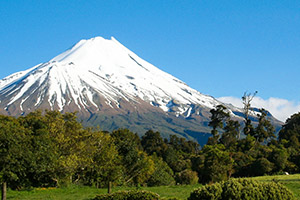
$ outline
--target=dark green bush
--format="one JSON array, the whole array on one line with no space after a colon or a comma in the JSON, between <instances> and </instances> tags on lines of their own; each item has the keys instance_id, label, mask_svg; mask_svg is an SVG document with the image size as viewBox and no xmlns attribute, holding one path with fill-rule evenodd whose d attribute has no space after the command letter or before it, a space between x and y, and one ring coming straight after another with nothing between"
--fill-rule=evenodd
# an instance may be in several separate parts
<instances>
[{"instance_id":1,"label":"dark green bush","mask_svg":"<svg viewBox=\"0 0 300 200\"><path fill-rule=\"evenodd\" d=\"M264 188L265 195L264 193L264 195L266 199L278 199L283 200L290 199L294 199L294 197L290 190L281 184L275 182L271 182L267 184L266 184Z\"/></svg>"},{"instance_id":2,"label":"dark green bush","mask_svg":"<svg viewBox=\"0 0 300 200\"><path fill-rule=\"evenodd\" d=\"M262 196L263 186L264 183L262 183L248 179L233 179L228 181L220 183L222 188L223 188L222 199L240 200L241 199L264 199L263 194Z\"/></svg>"},{"instance_id":3,"label":"dark green bush","mask_svg":"<svg viewBox=\"0 0 300 200\"><path fill-rule=\"evenodd\" d=\"M197 184L199 179L198 176L197 172L187 169L181 172L176 175L176 179L177 183L189 185Z\"/></svg>"},{"instance_id":4,"label":"dark green bush","mask_svg":"<svg viewBox=\"0 0 300 200\"><path fill-rule=\"evenodd\" d=\"M248 179L232 179L225 182L221 182L211 185L207 185L203 187L194 190L191 194L188 200L241 200L239 199L248 200L262 200L260 199L269 200L290 200L294 199L293 193L284 186L279 183L271 182L260 182Z\"/></svg>"},{"instance_id":5,"label":"dark green bush","mask_svg":"<svg viewBox=\"0 0 300 200\"><path fill-rule=\"evenodd\" d=\"M149 191L137 190L132 190L130 191L119 191L114 193L108 194L98 195L93 199L96 200L159 200L160 198L161 197L157 194Z\"/></svg>"},{"instance_id":6,"label":"dark green bush","mask_svg":"<svg viewBox=\"0 0 300 200\"><path fill-rule=\"evenodd\" d=\"M221 184L217 183L218 184L209 185L196 189L193 191L188 199L189 200L216 200L221 199L222 191L222 189Z\"/></svg>"}]
</instances>

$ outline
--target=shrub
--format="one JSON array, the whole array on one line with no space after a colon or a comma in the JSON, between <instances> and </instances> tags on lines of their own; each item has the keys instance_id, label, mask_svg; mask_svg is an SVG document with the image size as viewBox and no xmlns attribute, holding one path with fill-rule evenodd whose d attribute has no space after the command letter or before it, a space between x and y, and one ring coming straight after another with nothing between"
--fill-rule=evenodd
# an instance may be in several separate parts
<instances>
[{"instance_id":1,"label":"shrub","mask_svg":"<svg viewBox=\"0 0 300 200\"><path fill-rule=\"evenodd\" d=\"M248 179L232 179L225 182L221 182L211 185L207 185L201 188L195 189L187 200L241 200L239 199L248 200L258 200L262 199L267 200L290 200L294 199L293 193L284 186L279 183L271 182L260 182Z\"/></svg>"},{"instance_id":2,"label":"shrub","mask_svg":"<svg viewBox=\"0 0 300 200\"><path fill-rule=\"evenodd\" d=\"M281 184L275 182L271 182L267 184L266 184L264 188L265 195L264 193L264 195L266 199L278 199L282 200L289 199L294 199L294 197L290 190Z\"/></svg>"},{"instance_id":3,"label":"shrub","mask_svg":"<svg viewBox=\"0 0 300 200\"><path fill-rule=\"evenodd\" d=\"M177 182L181 184L191 185L194 184L198 183L198 179L199 180L197 172L187 169L177 174L176 179Z\"/></svg>"},{"instance_id":4,"label":"shrub","mask_svg":"<svg viewBox=\"0 0 300 200\"><path fill-rule=\"evenodd\" d=\"M137 190L132 190L130 191L119 191L114 193L108 194L98 195L93 199L96 200L159 200L160 198L161 197L157 194L149 191Z\"/></svg>"},{"instance_id":5,"label":"shrub","mask_svg":"<svg viewBox=\"0 0 300 200\"><path fill-rule=\"evenodd\" d=\"M221 183L221 187L223 188L222 198L225 199L237 200L242 199L264 199L262 194L261 193L263 189L262 184L264 184L265 183L260 183L256 181L248 179L234 179Z\"/></svg>"},{"instance_id":6,"label":"shrub","mask_svg":"<svg viewBox=\"0 0 300 200\"><path fill-rule=\"evenodd\" d=\"M193 191L188 199L189 200L216 200L221 199L222 189L221 184L217 183L212 185L206 186L196 189Z\"/></svg>"}]
</instances>

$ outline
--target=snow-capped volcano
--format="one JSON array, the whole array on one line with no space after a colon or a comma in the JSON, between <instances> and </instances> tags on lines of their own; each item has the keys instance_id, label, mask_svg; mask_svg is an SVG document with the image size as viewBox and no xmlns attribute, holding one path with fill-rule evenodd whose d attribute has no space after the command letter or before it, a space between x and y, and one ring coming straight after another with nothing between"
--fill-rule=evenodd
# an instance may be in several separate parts
<instances>
[{"instance_id":1,"label":"snow-capped volcano","mask_svg":"<svg viewBox=\"0 0 300 200\"><path fill-rule=\"evenodd\" d=\"M177 108L176 114L181 114L186 113L187 118L191 111L190 104L199 104L211 108L215 107L219 102L212 97L203 95L176 78L164 72L140 58L113 38L107 40L101 37L98 37L87 40L82 40L68 50L46 63L40 64L28 70L16 73L1 80L0 87L1 102L6 103L5 110L10 111L10 105L17 104L22 112L39 108L42 105L48 104L50 109L58 109L63 112L70 104L74 104L80 109L90 110L92 106L96 110L102 109L98 100L112 108L120 108L119 102L120 98L132 103L136 103L142 100L167 112L175 105L182 105Z\"/></svg>"},{"instance_id":2,"label":"snow-capped volcano","mask_svg":"<svg viewBox=\"0 0 300 200\"><path fill-rule=\"evenodd\" d=\"M63 112L78 111L81 118L88 123L98 124L106 129L121 128L129 128L135 131L143 131L151 128L167 134L175 133L183 135L198 132L208 132L207 123L209 110L222 103L212 97L203 94L191 88L183 82L140 58L112 37L109 41L99 36L88 40L81 40L71 48L47 62L33 67L27 70L10 75L0 81L0 113L14 115L26 114L37 109L59 110ZM231 107L231 113L240 112L237 108Z\"/></svg>"}]
</instances>

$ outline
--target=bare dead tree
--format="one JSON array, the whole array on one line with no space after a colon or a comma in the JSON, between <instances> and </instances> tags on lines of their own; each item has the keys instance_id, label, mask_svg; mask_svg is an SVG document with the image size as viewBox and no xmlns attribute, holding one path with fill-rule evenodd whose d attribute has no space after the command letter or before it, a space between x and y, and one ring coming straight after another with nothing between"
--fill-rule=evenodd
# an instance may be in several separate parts
<instances>
[{"instance_id":1,"label":"bare dead tree","mask_svg":"<svg viewBox=\"0 0 300 200\"><path fill-rule=\"evenodd\" d=\"M247 135L250 133L251 129L251 120L249 119L249 115L251 108L251 102L258 92L256 91L252 94L253 93L247 93L246 91L242 97L242 102L244 106L243 110L244 112L244 119L245 123L244 134Z\"/></svg>"}]
</instances>

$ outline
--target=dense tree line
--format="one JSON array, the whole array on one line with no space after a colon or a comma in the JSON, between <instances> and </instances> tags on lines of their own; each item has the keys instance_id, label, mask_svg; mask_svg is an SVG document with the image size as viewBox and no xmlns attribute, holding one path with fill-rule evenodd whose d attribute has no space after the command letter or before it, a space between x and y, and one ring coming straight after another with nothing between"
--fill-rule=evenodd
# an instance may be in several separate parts
<instances>
[{"instance_id":1,"label":"dense tree line","mask_svg":"<svg viewBox=\"0 0 300 200\"><path fill-rule=\"evenodd\" d=\"M122 129L116 130L111 133L101 131L96 128L85 128L77 121L75 113L70 113L62 114L57 111L46 111L43 113L40 111L35 111L27 115L16 118L8 116L0 116L0 180L3 186L4 196L7 186L13 189L20 189L34 187L45 187L66 185L72 183L81 184L99 187L105 187L110 184L121 185L168 185L175 184L176 174L185 170L191 168L190 156L199 150L199 146L196 142L188 141L183 138L172 136L170 140L164 140L158 132L148 131L142 138L126 129ZM184 178L182 174L177 177Z\"/></svg>"},{"instance_id":2,"label":"dense tree line","mask_svg":"<svg viewBox=\"0 0 300 200\"><path fill-rule=\"evenodd\" d=\"M258 122L254 126L249 116L250 110L245 111L245 116L243 124L232 119L225 106L220 105L211 110L211 120L209 125L212 129L212 135L205 146L201 148L197 142L189 141L184 138L172 135L167 139L161 137L160 133L149 130L140 139L137 134L125 129L116 130L110 133L101 131L97 128L85 128L77 121L75 112L62 114L57 111L36 111L24 116L17 118L6 116L0 116L0 177L4 197L6 188L18 189L34 187L43 187L58 186L70 184L80 184L98 187L106 187L110 185L130 185L135 186L142 185L155 186L162 185L204 183L215 182L228 179L232 177L243 177L282 173L286 171L290 173L300 173L300 113L293 115L288 119L276 139L274 128L268 119L266 111L261 109L257 116ZM249 102L245 96L245 108L250 109Z\"/></svg>"},{"instance_id":3,"label":"dense tree line","mask_svg":"<svg viewBox=\"0 0 300 200\"><path fill-rule=\"evenodd\" d=\"M204 183L215 182L228 179L231 177L245 177L258 176L270 174L300 173L300 113L292 115L286 122L279 132L278 137L275 136L275 129L267 116L267 111L259 108L259 112L251 110L251 101L256 93L254 95L246 94L242 98L244 106L244 120L241 124L239 121L232 120L229 112L225 106L219 105L214 109L211 110L211 120L209 125L212 129L211 132L212 136L208 140L207 144L203 147L199 153L192 157L192 170L197 172L200 182ZM250 113L257 114L257 121L254 125L250 118Z\"/></svg>"}]
</instances>

